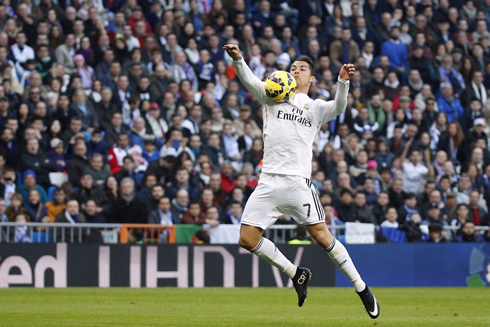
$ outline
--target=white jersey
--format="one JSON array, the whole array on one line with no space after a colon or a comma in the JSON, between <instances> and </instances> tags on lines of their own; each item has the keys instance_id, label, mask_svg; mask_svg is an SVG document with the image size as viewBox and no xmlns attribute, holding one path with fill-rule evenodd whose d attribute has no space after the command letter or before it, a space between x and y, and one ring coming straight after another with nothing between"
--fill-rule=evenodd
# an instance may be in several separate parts
<instances>
[{"instance_id":1,"label":"white jersey","mask_svg":"<svg viewBox=\"0 0 490 327\"><path fill-rule=\"evenodd\" d=\"M263 172L271 174L294 175L306 178L311 178L312 145L321 126L345 111L347 104L347 96L350 82L339 78L339 83L335 99L331 101L313 100L303 93L296 93L289 102L281 103L274 102L267 97L264 84L259 78L255 76L243 59L234 62L238 77L251 93L254 98L262 104L263 116L263 135L264 145Z\"/></svg>"}]
</instances>

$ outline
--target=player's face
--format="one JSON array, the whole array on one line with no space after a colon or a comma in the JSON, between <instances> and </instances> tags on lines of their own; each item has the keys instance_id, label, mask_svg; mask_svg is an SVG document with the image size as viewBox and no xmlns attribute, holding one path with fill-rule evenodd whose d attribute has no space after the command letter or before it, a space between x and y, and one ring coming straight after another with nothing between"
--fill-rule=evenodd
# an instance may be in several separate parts
<instances>
[{"instance_id":1,"label":"player's face","mask_svg":"<svg viewBox=\"0 0 490 327\"><path fill-rule=\"evenodd\" d=\"M296 81L299 87L302 87L307 86L315 80L315 76L311 76L311 72L308 63L303 61L295 61L292 65L290 71L291 74Z\"/></svg>"}]
</instances>

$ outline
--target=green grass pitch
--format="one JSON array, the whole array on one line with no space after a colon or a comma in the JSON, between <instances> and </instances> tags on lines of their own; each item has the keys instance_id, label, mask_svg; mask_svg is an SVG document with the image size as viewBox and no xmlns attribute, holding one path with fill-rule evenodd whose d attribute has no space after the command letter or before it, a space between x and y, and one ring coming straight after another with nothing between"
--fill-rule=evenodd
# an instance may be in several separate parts
<instances>
[{"instance_id":1,"label":"green grass pitch","mask_svg":"<svg viewBox=\"0 0 490 327\"><path fill-rule=\"evenodd\" d=\"M183 289L170 288L144 289L114 288L108 289L86 288L52 289L15 288L0 290L0 326L404 326L490 326L490 290L486 288L372 288L381 306L381 316L376 320L371 320L365 312L360 300L353 289L341 288L312 288L304 307L298 309L294 289L262 288L255 289L249 288L225 289L221 288Z\"/></svg>"}]
</instances>

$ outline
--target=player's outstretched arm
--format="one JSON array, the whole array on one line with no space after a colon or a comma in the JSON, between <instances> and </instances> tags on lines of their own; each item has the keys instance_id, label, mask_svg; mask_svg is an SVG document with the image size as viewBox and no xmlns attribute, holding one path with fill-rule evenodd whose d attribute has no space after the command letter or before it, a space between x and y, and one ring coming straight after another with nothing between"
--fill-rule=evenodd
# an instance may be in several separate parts
<instances>
[{"instance_id":1,"label":"player's outstretched arm","mask_svg":"<svg viewBox=\"0 0 490 327\"><path fill-rule=\"evenodd\" d=\"M339 72L338 85L337 91L334 100L328 101L321 101L324 111L323 124L331 120L339 115L345 111L347 104L347 98L349 89L350 81L355 72L355 68L353 64L344 64Z\"/></svg>"},{"instance_id":2,"label":"player's outstretched arm","mask_svg":"<svg viewBox=\"0 0 490 327\"><path fill-rule=\"evenodd\" d=\"M253 98L261 103L264 103L266 96L264 83L256 76L255 76L246 63L240 53L240 50L238 46L233 44L226 44L223 48L233 60L234 65L236 69L238 77L242 82L250 93L252 94Z\"/></svg>"}]
</instances>

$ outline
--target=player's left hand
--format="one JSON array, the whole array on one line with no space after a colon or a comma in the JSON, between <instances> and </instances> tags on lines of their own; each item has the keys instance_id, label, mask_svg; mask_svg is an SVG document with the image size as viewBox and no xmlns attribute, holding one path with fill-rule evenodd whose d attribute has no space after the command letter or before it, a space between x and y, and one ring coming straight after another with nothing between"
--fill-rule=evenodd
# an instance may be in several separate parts
<instances>
[{"instance_id":1,"label":"player's left hand","mask_svg":"<svg viewBox=\"0 0 490 327\"><path fill-rule=\"evenodd\" d=\"M343 80L350 80L354 74L355 70L355 68L353 64L344 64L341 69L339 75Z\"/></svg>"}]
</instances>

